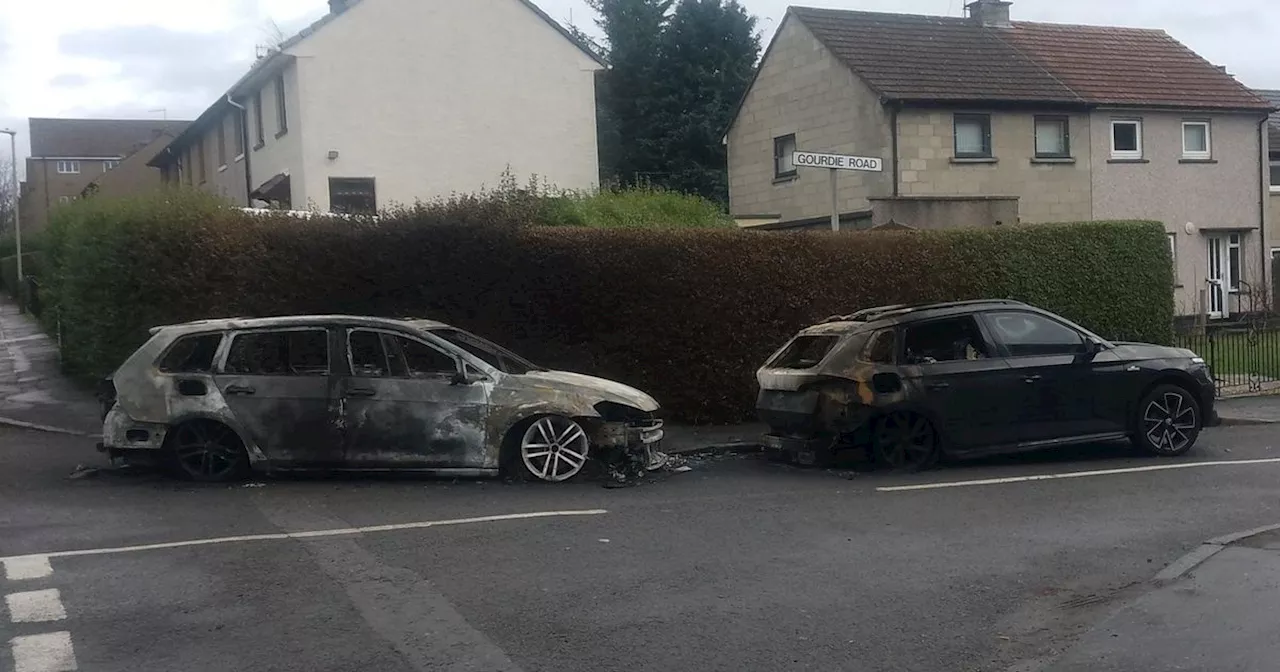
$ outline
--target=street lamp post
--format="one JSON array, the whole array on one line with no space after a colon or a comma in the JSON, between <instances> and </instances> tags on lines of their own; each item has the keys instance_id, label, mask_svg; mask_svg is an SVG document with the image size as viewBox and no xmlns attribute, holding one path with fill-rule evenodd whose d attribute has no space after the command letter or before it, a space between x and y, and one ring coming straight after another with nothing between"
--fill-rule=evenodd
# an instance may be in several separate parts
<instances>
[{"instance_id":1,"label":"street lamp post","mask_svg":"<svg viewBox=\"0 0 1280 672\"><path fill-rule=\"evenodd\" d=\"M12 175L14 195L13 199L13 218L16 248L16 268L18 287L13 289L18 293L19 306L25 311L24 293L22 288L24 283L20 213L20 204L21 190L18 178L18 158L16 150L16 131L0 129L0 133L10 135L11 145Z\"/></svg>"}]
</instances>

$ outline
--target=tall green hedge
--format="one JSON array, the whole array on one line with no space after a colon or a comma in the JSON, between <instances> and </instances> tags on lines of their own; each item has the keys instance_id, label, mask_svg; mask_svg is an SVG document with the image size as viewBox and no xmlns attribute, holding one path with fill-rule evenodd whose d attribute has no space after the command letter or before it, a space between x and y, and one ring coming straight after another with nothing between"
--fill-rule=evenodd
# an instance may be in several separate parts
<instances>
[{"instance_id":1,"label":"tall green hedge","mask_svg":"<svg viewBox=\"0 0 1280 672\"><path fill-rule=\"evenodd\" d=\"M1063 314L1112 338L1168 342L1172 336L1172 269L1163 227L1152 222L1032 226L980 231L811 234L744 232L738 230L532 227L491 214L414 209L371 220L246 215L202 196L176 193L151 199L109 203L83 201L58 210L50 227L44 302L62 316L65 366L78 376L105 376L147 337L147 327L208 317L330 312L437 318L477 332L547 365L615 378L652 392L678 420L731 423L751 416L755 392L754 372L764 358L798 329L826 316L887 303L990 297L1023 299Z\"/></svg>"}]
</instances>

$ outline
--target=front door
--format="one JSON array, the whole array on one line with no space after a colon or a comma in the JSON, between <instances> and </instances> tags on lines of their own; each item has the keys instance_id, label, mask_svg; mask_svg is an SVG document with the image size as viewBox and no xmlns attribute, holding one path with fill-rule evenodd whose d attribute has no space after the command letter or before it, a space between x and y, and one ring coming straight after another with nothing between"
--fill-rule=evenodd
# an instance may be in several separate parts
<instances>
[{"instance_id":1,"label":"front door","mask_svg":"<svg viewBox=\"0 0 1280 672\"><path fill-rule=\"evenodd\" d=\"M1016 417L1020 442L1030 443L1072 438L1106 433L1115 429L1096 409L1093 363L1088 356L1090 345L1084 335L1070 326L1039 313L1011 310L986 313L983 318L1019 382L1021 389Z\"/></svg>"},{"instance_id":2,"label":"front door","mask_svg":"<svg viewBox=\"0 0 1280 672\"><path fill-rule=\"evenodd\" d=\"M1013 384L1008 363L998 353L972 316L967 315L907 325L904 336L903 372L937 425L949 450L961 452L992 446L1017 444L1017 428L1011 419L1020 390Z\"/></svg>"},{"instance_id":3,"label":"front door","mask_svg":"<svg viewBox=\"0 0 1280 672\"><path fill-rule=\"evenodd\" d=\"M370 329L352 329L347 332L350 374L339 384L348 464L355 468L481 468L492 462L487 454L486 429L490 383L459 380L460 362L452 355L429 343L400 333Z\"/></svg>"},{"instance_id":4,"label":"front door","mask_svg":"<svg viewBox=\"0 0 1280 672\"><path fill-rule=\"evenodd\" d=\"M235 420L272 462L284 466L299 466L337 464L342 460L342 441L337 426L336 406L331 404L330 383L329 331L323 327L242 332L233 334L225 362L215 382Z\"/></svg>"},{"instance_id":5,"label":"front door","mask_svg":"<svg viewBox=\"0 0 1280 672\"><path fill-rule=\"evenodd\" d=\"M1207 311L1209 318L1218 319L1229 317L1230 311L1228 298L1229 290L1232 285L1230 255L1230 237L1226 235L1211 235L1207 237L1208 263L1207 285L1206 287L1208 299Z\"/></svg>"}]
</instances>

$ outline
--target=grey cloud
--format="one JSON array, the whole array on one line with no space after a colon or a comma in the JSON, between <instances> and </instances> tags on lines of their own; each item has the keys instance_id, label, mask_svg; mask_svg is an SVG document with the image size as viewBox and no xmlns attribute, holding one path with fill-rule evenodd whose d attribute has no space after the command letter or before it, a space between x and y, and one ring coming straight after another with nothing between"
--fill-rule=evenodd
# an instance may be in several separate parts
<instances>
[{"instance_id":1,"label":"grey cloud","mask_svg":"<svg viewBox=\"0 0 1280 672\"><path fill-rule=\"evenodd\" d=\"M65 55L111 62L120 66L119 79L132 86L178 94L199 93L211 98L233 82L244 69L246 54L236 51L244 45L235 32L215 33L201 33L172 31L154 26L131 26L85 31L61 36L59 49Z\"/></svg>"}]
</instances>

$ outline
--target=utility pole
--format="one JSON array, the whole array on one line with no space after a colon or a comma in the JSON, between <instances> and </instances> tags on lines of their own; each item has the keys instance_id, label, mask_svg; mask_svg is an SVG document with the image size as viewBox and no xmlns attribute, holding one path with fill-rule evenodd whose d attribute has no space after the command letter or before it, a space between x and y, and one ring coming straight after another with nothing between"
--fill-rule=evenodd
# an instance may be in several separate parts
<instances>
[{"instance_id":1,"label":"utility pole","mask_svg":"<svg viewBox=\"0 0 1280 672\"><path fill-rule=\"evenodd\" d=\"M16 265L17 279L19 287L14 290L18 292L19 305L25 312L25 300L23 288L25 280L23 273L23 259L20 217L20 206L21 188L18 179L18 156L16 150L16 131L0 129L0 133L9 135L11 140L12 177L14 193L13 214L16 249Z\"/></svg>"}]
</instances>

